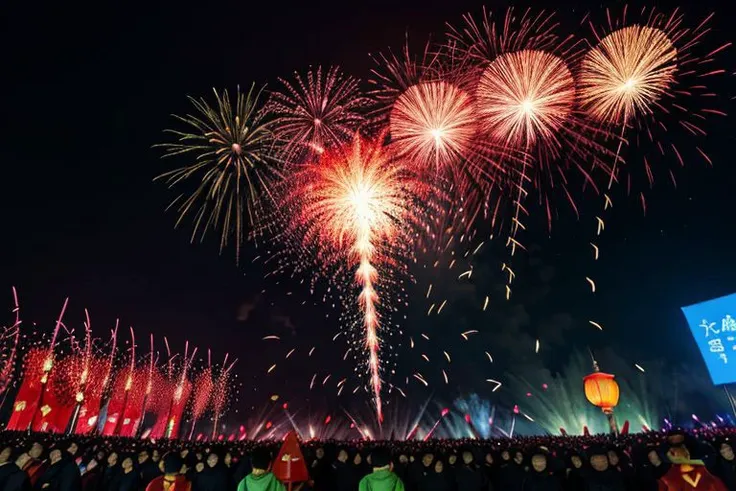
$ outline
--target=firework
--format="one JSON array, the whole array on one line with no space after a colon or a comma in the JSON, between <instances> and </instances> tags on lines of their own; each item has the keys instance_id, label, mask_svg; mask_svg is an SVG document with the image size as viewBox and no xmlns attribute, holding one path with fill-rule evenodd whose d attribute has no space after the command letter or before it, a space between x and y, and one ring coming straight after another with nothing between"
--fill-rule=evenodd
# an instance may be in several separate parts
<instances>
[{"instance_id":1,"label":"firework","mask_svg":"<svg viewBox=\"0 0 736 491\"><path fill-rule=\"evenodd\" d=\"M474 110L469 95L449 83L441 82L425 82L410 87L398 97L391 112L390 123L391 138L399 153L414 164L439 171L451 166L468 154L475 131L475 119Z\"/></svg>"},{"instance_id":2,"label":"firework","mask_svg":"<svg viewBox=\"0 0 736 491\"><path fill-rule=\"evenodd\" d=\"M557 149L560 145L557 135L572 111L575 95L574 81L571 73L562 59L547 52L536 50L525 50L519 52L504 54L489 65L482 75L477 91L478 116L484 133L500 143L518 148L528 149L538 143Z\"/></svg>"},{"instance_id":3,"label":"firework","mask_svg":"<svg viewBox=\"0 0 736 491\"><path fill-rule=\"evenodd\" d=\"M192 217L194 222L192 240L199 236L201 240L210 229L220 229L220 249L227 245L230 237L234 236L237 256L245 238L246 228L257 220L262 197L267 194L269 174L273 167L268 152L272 142L272 134L259 109L259 99L262 92L253 85L246 94L238 90L232 103L228 91L220 93L214 90L216 105L212 106L204 99L188 98L197 111L198 115L174 116L188 128L184 130L166 130L176 137L176 142L156 145L164 150L164 157L188 157L189 162L178 168L159 175L156 179L164 179L171 188L186 182L196 182L192 192L184 192L172 201L170 207L175 207L179 215L177 226L187 217Z\"/></svg>"},{"instance_id":4,"label":"firework","mask_svg":"<svg viewBox=\"0 0 736 491\"><path fill-rule=\"evenodd\" d=\"M362 111L366 103L358 88L358 81L352 77L343 75L337 67L331 67L324 73L321 66L315 70L310 70L305 77L295 72L293 83L280 78L283 88L272 93L268 105L271 116L275 119L274 135L281 147L280 151L286 161L300 163L322 153L327 148L338 146L352 139L352 136L365 121Z\"/></svg>"},{"instance_id":5,"label":"firework","mask_svg":"<svg viewBox=\"0 0 736 491\"><path fill-rule=\"evenodd\" d=\"M603 38L598 45L588 52L583 59L581 66L580 85L580 101L584 109L596 120L619 126L624 124L637 115L651 114L654 106L673 85L676 71L677 50L665 32L656 28L638 25L633 25L615 31Z\"/></svg>"},{"instance_id":6,"label":"firework","mask_svg":"<svg viewBox=\"0 0 736 491\"><path fill-rule=\"evenodd\" d=\"M356 135L352 145L323 153L319 166L306 166L296 177L297 184L291 200L299 205L299 212L294 216L296 228L304 227L305 243L318 248L320 257L334 263L344 261L349 268L355 268L355 280L361 290L358 298L362 314L363 338L368 357L370 380L379 420L381 416L381 388L379 327L381 322L378 307L379 297L377 286L380 282L379 267L392 263L391 249L396 240L403 236L408 217L412 213L409 192L402 167L382 148L379 141L368 141Z\"/></svg>"},{"instance_id":7,"label":"firework","mask_svg":"<svg viewBox=\"0 0 736 491\"><path fill-rule=\"evenodd\" d=\"M607 12L608 24L602 33L592 27L596 42L581 60L579 71L579 101L586 114L598 124L618 130L618 151L609 173L608 190L618 181L619 158L628 128L638 129L654 143L663 157L669 150L680 165L684 165L683 155L667 132L678 126L684 130L687 137L707 135L702 125L709 115L726 115L721 109L711 105L716 99L705 83L709 77L726 73L723 69L712 67L717 54L732 44L728 43L706 52L697 53L710 29L709 24L712 14L694 28L686 25L682 13L677 9L666 15L653 9L642 9L639 22L627 23L628 10L624 7L621 19L615 19ZM648 186L652 186L658 170L653 167L657 160L645 156L643 168ZM627 166L628 176L627 189L631 190L631 174L641 166ZM710 164L710 158L698 147L698 154ZM661 120L663 116L676 122L676 127ZM672 169L665 170L674 184L675 178ZM646 210L644 194L639 192L642 205ZM609 207L611 199L606 196L605 208Z\"/></svg>"}]
</instances>

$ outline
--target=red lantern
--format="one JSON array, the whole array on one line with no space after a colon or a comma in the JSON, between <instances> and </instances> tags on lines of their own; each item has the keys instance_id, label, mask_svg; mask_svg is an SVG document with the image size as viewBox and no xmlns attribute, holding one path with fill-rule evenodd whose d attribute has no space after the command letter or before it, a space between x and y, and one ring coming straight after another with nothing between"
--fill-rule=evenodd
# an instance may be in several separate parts
<instances>
[{"instance_id":1,"label":"red lantern","mask_svg":"<svg viewBox=\"0 0 736 491\"><path fill-rule=\"evenodd\" d=\"M612 409L618 404L619 396L619 387L617 383L614 379L614 375L601 372L594 372L584 378L585 395L589 402L605 411Z\"/></svg>"},{"instance_id":2,"label":"red lantern","mask_svg":"<svg viewBox=\"0 0 736 491\"><path fill-rule=\"evenodd\" d=\"M617 383L614 379L614 375L600 372L597 362L593 361L593 368L594 372L584 378L584 388L586 397L589 402L602 410L609 422L611 433L618 434L618 428L613 413L613 408L618 404L619 398L619 387Z\"/></svg>"}]
</instances>

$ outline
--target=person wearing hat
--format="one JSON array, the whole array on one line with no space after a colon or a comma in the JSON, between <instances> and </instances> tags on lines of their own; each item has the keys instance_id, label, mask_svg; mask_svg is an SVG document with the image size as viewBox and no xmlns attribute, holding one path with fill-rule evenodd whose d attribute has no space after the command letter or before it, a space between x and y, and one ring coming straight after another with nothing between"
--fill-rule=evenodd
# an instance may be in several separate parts
<instances>
[{"instance_id":1,"label":"person wearing hat","mask_svg":"<svg viewBox=\"0 0 736 491\"><path fill-rule=\"evenodd\" d=\"M392 470L391 456L388 450L379 447L373 450L370 455L372 468L372 473L362 478L359 484L359 491L404 491L404 484Z\"/></svg>"},{"instance_id":2,"label":"person wearing hat","mask_svg":"<svg viewBox=\"0 0 736 491\"><path fill-rule=\"evenodd\" d=\"M170 453L165 456L163 460L163 475L153 479L146 488L146 491L191 491L191 485L184 475L181 474L183 463L181 458L175 453Z\"/></svg>"}]
</instances>

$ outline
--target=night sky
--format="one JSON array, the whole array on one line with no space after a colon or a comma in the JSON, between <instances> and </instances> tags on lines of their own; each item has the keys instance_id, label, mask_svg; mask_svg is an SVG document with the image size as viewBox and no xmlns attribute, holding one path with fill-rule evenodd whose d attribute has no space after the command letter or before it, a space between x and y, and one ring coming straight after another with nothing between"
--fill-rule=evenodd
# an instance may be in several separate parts
<instances>
[{"instance_id":1,"label":"night sky","mask_svg":"<svg viewBox=\"0 0 736 491\"><path fill-rule=\"evenodd\" d=\"M319 381L334 371L334 382L352 371L352 365L341 360L345 344L330 342L337 329L336 311L310 298L306 286L296 281L265 279L258 249L247 248L239 265L231 248L219 255L217 239L190 245L188 227L174 230L175 215L164 211L173 193L152 178L171 167L152 146L164 140L163 129L172 126L171 114L189 111L186 95L209 96L212 89L263 84L319 64L338 64L355 76L367 78L371 64L368 53L401 46L406 32L421 45L428 33L442 34L445 21L458 22L462 13L480 10L482 2L413 0L365 2L179 2L61 2L11 2L0 19L3 53L1 179L0 304L11 308L11 285L18 288L25 320L48 330L67 295L71 299L67 324L81 324L84 307L90 310L94 330L102 336L118 319L141 335L166 336L180 350L186 339L220 360L226 351L239 358L238 371L243 382L240 407L262 404L271 393L319 405L334 397L334 389L307 390L313 372ZM499 291L503 244L485 247L478 258L472 281L457 281L460 270L430 273L419 268L406 313L402 348L397 348L397 380L420 369L431 383L429 390L413 385L415 393L448 399L469 391L490 392L483 379L541 363L554 371L562 369L573 351L608 347L631 364L660 358L704 370L679 307L736 291L736 168L733 160L734 118L711 119L708 139L677 144L685 150L686 168L676 169L677 189L662 175L649 191L646 217L635 197L615 196L595 273L600 291L591 302L584 276L589 275L592 216L600 210L600 198L584 201L580 220L564 209L550 239L541 223L522 239L532 249L520 271L513 301L505 304ZM733 2L705 0L687 8L689 23L715 9L713 47L732 39ZM441 317L424 317L430 302L424 298L428 281L441 281L449 304ZM562 8L554 1L563 22L574 27L587 9L601 9L597 2ZM443 384L437 363L445 348L454 355L453 384ZM433 364L420 359L421 348L408 350L408 336L418 339L423 331L432 337L425 350ZM498 355L499 365L480 371L485 349ZM711 169L692 150L701 144L715 163ZM458 334L469 329L481 330L472 343L465 343ZM735 70L732 52L720 58L730 74ZM726 92L734 79L729 76L713 89ZM277 333L283 341L267 344L260 337ZM486 314L479 309L486 294L493 297ZM607 328L601 334L587 322L594 318ZM263 375L272 362L280 365L267 380ZM298 352L288 364L282 358L294 346ZM542 339L541 354L534 355L534 339ZM317 352L309 359L305 352L316 344ZM354 402L361 405L367 397L359 394ZM626 157L642 160L633 149Z\"/></svg>"}]
</instances>

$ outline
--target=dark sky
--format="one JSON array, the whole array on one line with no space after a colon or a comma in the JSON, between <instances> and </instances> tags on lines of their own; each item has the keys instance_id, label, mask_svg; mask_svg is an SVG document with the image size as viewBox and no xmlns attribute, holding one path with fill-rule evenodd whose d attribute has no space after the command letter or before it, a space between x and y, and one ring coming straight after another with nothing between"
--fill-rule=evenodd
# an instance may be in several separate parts
<instances>
[{"instance_id":1,"label":"dark sky","mask_svg":"<svg viewBox=\"0 0 736 491\"><path fill-rule=\"evenodd\" d=\"M171 124L170 114L188 111L185 95L208 95L211 89L270 82L313 64L339 64L355 76L366 77L371 66L367 53L401 45L406 29L419 40L431 32L441 34L445 21L458 21L463 12L480 10L481 2L415 0L364 2L130 2L11 2L0 19L3 52L1 212L0 285L9 307L11 285L19 288L25 318L48 327L67 295L70 299L69 323L81 322L84 307L89 307L96 332L105 332L117 317L140 332L167 336L181 350L185 338L219 359L227 351L239 358L238 372L246 377L242 400L259 405L272 393L304 398L311 374L349 374L351 367L339 361L345 346L328 342L337 327L323 305L300 307L309 297L304 285L263 280L261 266L249 264L258 251L246 250L242 264L236 266L232 249L218 255L217 240L191 246L187 227L174 231L175 216L164 211L172 193L151 178L168 168L152 145L163 140L162 130ZM433 329L433 361L447 345L457 359L467 348L457 334L468 329L482 330L474 353L456 371L460 390L487 390L483 379L501 375L503 366L479 375L474 364L483 362L485 348L519 361L533 354L533 339L543 339L543 363L561 368L572 350L610 345L631 362L659 358L701 364L678 307L736 291L736 172L733 159L733 118L710 121L708 139L677 143L686 150L686 167L677 171L677 190L662 176L649 193L646 217L634 198L617 197L597 268L600 293L590 302L586 282L592 214L600 209L599 199L587 201L579 222L568 212L548 240L543 225L524 240L540 247L531 253L511 304L504 304L497 293L501 257L492 246L478 258L476 280L457 287L457 269L440 277L451 300L445 318L426 321L426 283L422 271L405 321L405 338ZM712 9L717 12L711 42L714 46L730 39L731 2L706 0L688 8L690 23ZM563 20L573 27L588 8L600 10L598 3L579 2L575 9L553 2ZM292 346L302 354L267 381L262 375L271 363L279 363ZM422 359L407 350L398 359L401 373L412 373ZM455 395L442 385L437 366L425 369L440 397ZM697 144L708 150L715 164L709 169L691 150ZM486 293L492 292L491 312L484 318L479 308ZM284 340L265 347L260 337L275 332ZM586 321L597 318L607 329L599 334ZM314 344L322 354L307 359L305 352ZM720 59L733 73L733 54ZM731 78L716 88L725 91Z\"/></svg>"}]
</instances>

